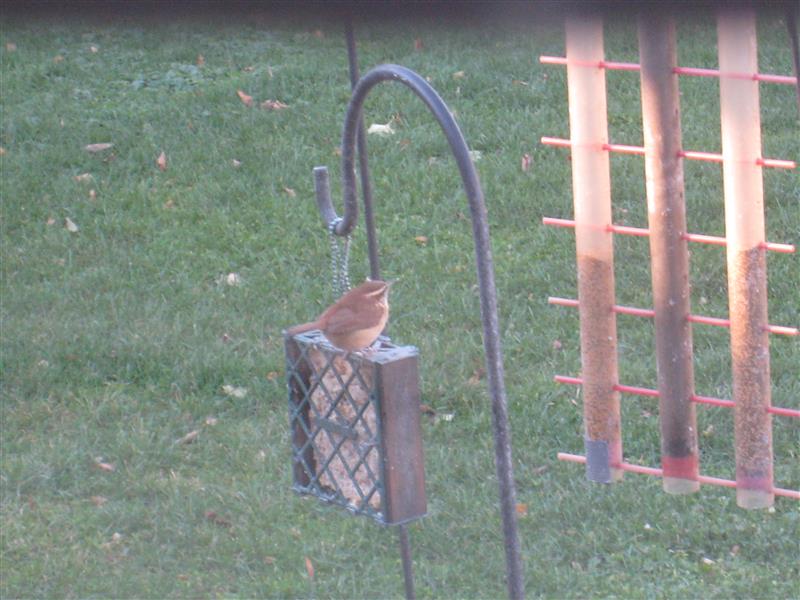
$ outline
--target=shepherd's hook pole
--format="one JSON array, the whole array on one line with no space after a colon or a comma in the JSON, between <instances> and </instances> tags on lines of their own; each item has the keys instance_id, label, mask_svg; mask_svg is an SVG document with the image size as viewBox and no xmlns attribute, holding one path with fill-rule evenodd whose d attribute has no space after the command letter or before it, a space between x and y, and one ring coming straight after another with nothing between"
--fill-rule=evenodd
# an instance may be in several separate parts
<instances>
[{"instance_id":1,"label":"shepherd's hook pole","mask_svg":"<svg viewBox=\"0 0 800 600\"><path fill-rule=\"evenodd\" d=\"M495 446L495 462L498 479L501 511L505 544L507 581L509 596L513 599L524 598L523 576L516 510L516 496L511 453L511 444L497 306L497 300L486 207L481 186L465 140L449 109L433 88L414 71L398 65L385 64L374 68L362 77L354 89L347 110L342 138L342 168L344 207L344 215L333 230L339 235L348 235L357 223L357 207L355 171L355 142L364 101L370 90L383 81L396 81L409 87L428 107L442 128L458 166L469 203L474 239L488 385L492 406L492 418ZM326 167L316 167L314 171L317 195L317 203L326 226L338 218L331 201Z\"/></svg>"}]
</instances>

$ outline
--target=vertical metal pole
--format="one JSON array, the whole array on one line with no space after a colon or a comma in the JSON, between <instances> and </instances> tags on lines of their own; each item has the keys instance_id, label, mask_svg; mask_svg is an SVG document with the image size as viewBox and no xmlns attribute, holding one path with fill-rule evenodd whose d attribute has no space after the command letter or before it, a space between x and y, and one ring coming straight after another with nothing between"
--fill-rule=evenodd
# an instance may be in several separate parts
<instances>
[{"instance_id":1,"label":"vertical metal pole","mask_svg":"<svg viewBox=\"0 0 800 600\"><path fill-rule=\"evenodd\" d=\"M360 116L357 128L356 143L358 155L361 187L364 203L365 226L367 233L368 253L370 265L370 278L375 279L380 279L380 269L378 247L373 206L373 200L368 160L366 138L363 117ZM404 580L405 593L407 600L415 600L416 596L414 586L412 557L408 533L406 524L397 525ZM351 89L354 89L360 78L357 51L352 21L352 15L348 15L346 21L345 28Z\"/></svg>"},{"instance_id":2,"label":"vertical metal pole","mask_svg":"<svg viewBox=\"0 0 800 600\"><path fill-rule=\"evenodd\" d=\"M364 202L364 213L367 236L368 253L370 265L370 278L375 279L380 279L380 269L377 236L375 226L372 191L367 152L367 145L363 117L359 117L357 136L357 147L361 188ZM360 77L357 53L351 14L346 18L345 31L347 46L351 89L355 87Z\"/></svg>"},{"instance_id":3,"label":"vertical metal pole","mask_svg":"<svg viewBox=\"0 0 800 600\"><path fill-rule=\"evenodd\" d=\"M587 478L592 481L608 483L622 479L623 471L619 468L622 458L619 393L613 389L618 382L614 280L612 235L607 228L611 223L610 175L608 153L602 146L607 143L607 124L605 70L596 66L603 58L603 23L599 17L569 17L566 23L566 40L574 206L576 226L576 246L578 269L578 296L579 300Z\"/></svg>"},{"instance_id":4,"label":"vertical metal pole","mask_svg":"<svg viewBox=\"0 0 800 600\"><path fill-rule=\"evenodd\" d=\"M736 460L737 504L743 508L762 508L771 506L774 501L771 415L766 411L771 404L769 343L767 329L767 285L763 188L761 168L756 162L761 155L759 92L757 80L726 77L725 72L754 73L758 71L755 15L752 10L722 11L718 17L718 47L720 72L720 96L727 250L728 286L732 363Z\"/></svg>"},{"instance_id":5,"label":"vertical metal pole","mask_svg":"<svg viewBox=\"0 0 800 600\"><path fill-rule=\"evenodd\" d=\"M652 281L654 303L663 479L665 492L679 494L695 492L699 489L699 466L695 406L691 400L694 390L692 355L693 351L691 323L688 319L690 312L689 263L687 243L683 236L686 230L683 166L679 153L682 144L679 99L678 76L672 71L677 64L675 20L650 11L640 14L638 26L641 72L641 86Z\"/></svg>"},{"instance_id":6,"label":"vertical metal pole","mask_svg":"<svg viewBox=\"0 0 800 600\"><path fill-rule=\"evenodd\" d=\"M402 524L397 526L403 569L406 600L415 600L416 596L414 587L413 570L413 566L409 539L406 525Z\"/></svg>"}]
</instances>

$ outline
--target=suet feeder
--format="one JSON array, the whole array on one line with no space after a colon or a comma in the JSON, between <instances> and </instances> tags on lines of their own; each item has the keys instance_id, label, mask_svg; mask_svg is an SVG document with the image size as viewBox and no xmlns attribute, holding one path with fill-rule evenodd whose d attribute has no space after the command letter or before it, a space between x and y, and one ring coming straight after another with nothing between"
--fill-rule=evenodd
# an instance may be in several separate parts
<instances>
[{"instance_id":1,"label":"suet feeder","mask_svg":"<svg viewBox=\"0 0 800 600\"><path fill-rule=\"evenodd\" d=\"M293 335L285 334L285 340L294 490L344 507L352 513L370 516L382 524L395 525L418 519L426 514L418 368L418 349L412 346L397 346L382 336L374 348L358 353L346 352L332 346L318 330Z\"/></svg>"}]
</instances>

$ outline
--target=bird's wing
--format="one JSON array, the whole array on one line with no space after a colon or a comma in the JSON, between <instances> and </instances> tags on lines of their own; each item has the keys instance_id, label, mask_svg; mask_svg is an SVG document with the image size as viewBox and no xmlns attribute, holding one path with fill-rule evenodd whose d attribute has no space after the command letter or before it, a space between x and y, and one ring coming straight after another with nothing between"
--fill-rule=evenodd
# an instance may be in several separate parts
<instances>
[{"instance_id":1,"label":"bird's wing","mask_svg":"<svg viewBox=\"0 0 800 600\"><path fill-rule=\"evenodd\" d=\"M345 307L338 307L336 311L332 311L327 317L324 329L332 334L344 334L358 329L358 324L359 320L356 317L356 311Z\"/></svg>"}]
</instances>

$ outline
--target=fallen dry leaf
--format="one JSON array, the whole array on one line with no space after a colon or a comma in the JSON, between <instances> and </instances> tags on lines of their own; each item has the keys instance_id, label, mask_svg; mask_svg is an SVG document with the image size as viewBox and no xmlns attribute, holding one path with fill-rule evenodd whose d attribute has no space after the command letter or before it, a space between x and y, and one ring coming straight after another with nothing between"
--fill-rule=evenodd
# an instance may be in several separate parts
<instances>
[{"instance_id":1,"label":"fallen dry leaf","mask_svg":"<svg viewBox=\"0 0 800 600\"><path fill-rule=\"evenodd\" d=\"M277 379L279 375L280 374L276 371L272 371L268 373L267 372L266 379L269 381L273 381Z\"/></svg>"},{"instance_id":2,"label":"fallen dry leaf","mask_svg":"<svg viewBox=\"0 0 800 600\"><path fill-rule=\"evenodd\" d=\"M248 393L246 388L242 387L235 386L229 385L222 385L222 391L225 395L240 399L245 397Z\"/></svg>"},{"instance_id":3,"label":"fallen dry leaf","mask_svg":"<svg viewBox=\"0 0 800 600\"><path fill-rule=\"evenodd\" d=\"M89 197L90 201L96 201L97 196L96 191L95 189L90 189L89 192Z\"/></svg>"},{"instance_id":4,"label":"fallen dry leaf","mask_svg":"<svg viewBox=\"0 0 800 600\"><path fill-rule=\"evenodd\" d=\"M552 348L555 350L561 350L563 346L562 342L557 339L552 341Z\"/></svg>"},{"instance_id":5,"label":"fallen dry leaf","mask_svg":"<svg viewBox=\"0 0 800 600\"><path fill-rule=\"evenodd\" d=\"M228 286L235 287L241 285L242 281L240 275L236 273L230 273L224 277L224 281Z\"/></svg>"},{"instance_id":6,"label":"fallen dry leaf","mask_svg":"<svg viewBox=\"0 0 800 600\"><path fill-rule=\"evenodd\" d=\"M167 158L165 152L162 151L156 161L156 164L161 171L165 171L167 168Z\"/></svg>"},{"instance_id":7,"label":"fallen dry leaf","mask_svg":"<svg viewBox=\"0 0 800 600\"><path fill-rule=\"evenodd\" d=\"M428 237L427 237L423 235L419 235L414 238L416 243L421 246L425 246L428 242Z\"/></svg>"},{"instance_id":8,"label":"fallen dry leaf","mask_svg":"<svg viewBox=\"0 0 800 600\"><path fill-rule=\"evenodd\" d=\"M47 219L46 224L49 226L51 226L55 224L56 222L54 218L51 217Z\"/></svg>"},{"instance_id":9,"label":"fallen dry leaf","mask_svg":"<svg viewBox=\"0 0 800 600\"><path fill-rule=\"evenodd\" d=\"M373 134L384 137L392 135L396 132L391 126L391 122L386 124L371 124L366 132L369 134Z\"/></svg>"},{"instance_id":10,"label":"fallen dry leaf","mask_svg":"<svg viewBox=\"0 0 800 600\"><path fill-rule=\"evenodd\" d=\"M296 193L294 189L287 187L283 187L284 192L290 197L292 198L296 197Z\"/></svg>"},{"instance_id":11,"label":"fallen dry leaf","mask_svg":"<svg viewBox=\"0 0 800 600\"><path fill-rule=\"evenodd\" d=\"M85 150L91 153L96 153L104 151L109 149L113 147L113 143L92 143L85 146Z\"/></svg>"},{"instance_id":12,"label":"fallen dry leaf","mask_svg":"<svg viewBox=\"0 0 800 600\"><path fill-rule=\"evenodd\" d=\"M465 71L461 70L456 72L452 74L453 79L457 80L462 79L465 77Z\"/></svg>"},{"instance_id":13,"label":"fallen dry leaf","mask_svg":"<svg viewBox=\"0 0 800 600\"><path fill-rule=\"evenodd\" d=\"M230 528L232 525L231 521L219 515L214 511L207 511L204 516L210 521L215 524L223 527Z\"/></svg>"},{"instance_id":14,"label":"fallen dry leaf","mask_svg":"<svg viewBox=\"0 0 800 600\"><path fill-rule=\"evenodd\" d=\"M477 150L470 150L469 152L470 158L474 161L472 162L477 162L483 158L483 155L481 151Z\"/></svg>"},{"instance_id":15,"label":"fallen dry leaf","mask_svg":"<svg viewBox=\"0 0 800 600\"><path fill-rule=\"evenodd\" d=\"M281 110L288 108L288 105L278 100L270 100L268 99L261 103L260 106L263 109L270 110L274 111Z\"/></svg>"},{"instance_id":16,"label":"fallen dry leaf","mask_svg":"<svg viewBox=\"0 0 800 600\"><path fill-rule=\"evenodd\" d=\"M212 416L208 416L205 420L205 425L209 426L213 426L217 424L218 423L218 419L217 418Z\"/></svg>"},{"instance_id":17,"label":"fallen dry leaf","mask_svg":"<svg viewBox=\"0 0 800 600\"><path fill-rule=\"evenodd\" d=\"M7 42L5 46L6 50L9 52L13 52L17 50L17 46L15 43L11 42Z\"/></svg>"},{"instance_id":18,"label":"fallen dry leaf","mask_svg":"<svg viewBox=\"0 0 800 600\"><path fill-rule=\"evenodd\" d=\"M186 444L194 442L198 438L199 434L199 430L193 430L185 435L176 442L182 444Z\"/></svg>"},{"instance_id":19,"label":"fallen dry leaf","mask_svg":"<svg viewBox=\"0 0 800 600\"><path fill-rule=\"evenodd\" d=\"M233 159L232 162L233 167L235 168L239 168L242 164L242 162L236 159Z\"/></svg>"},{"instance_id":20,"label":"fallen dry leaf","mask_svg":"<svg viewBox=\"0 0 800 600\"><path fill-rule=\"evenodd\" d=\"M305 565L306 569L309 579L313 580L314 578L315 573L314 568L312 562L309 557L305 557Z\"/></svg>"},{"instance_id":21,"label":"fallen dry leaf","mask_svg":"<svg viewBox=\"0 0 800 600\"><path fill-rule=\"evenodd\" d=\"M268 556L264 557L263 562L268 565L272 565L276 562L276 558L273 556Z\"/></svg>"},{"instance_id":22,"label":"fallen dry leaf","mask_svg":"<svg viewBox=\"0 0 800 600\"><path fill-rule=\"evenodd\" d=\"M103 496L91 496L90 501L97 507L103 506L104 504L108 502L107 498Z\"/></svg>"},{"instance_id":23,"label":"fallen dry leaf","mask_svg":"<svg viewBox=\"0 0 800 600\"><path fill-rule=\"evenodd\" d=\"M436 410L428 405L426 404L420 404L420 409L422 414L428 415L431 416L435 416L436 414Z\"/></svg>"},{"instance_id":24,"label":"fallen dry leaf","mask_svg":"<svg viewBox=\"0 0 800 600\"><path fill-rule=\"evenodd\" d=\"M6 154L6 149L4 147L0 147L0 156L2 156Z\"/></svg>"},{"instance_id":25,"label":"fallen dry leaf","mask_svg":"<svg viewBox=\"0 0 800 600\"><path fill-rule=\"evenodd\" d=\"M477 367L474 371L468 380L468 385L473 386L479 385L481 380L485 376L486 372L485 367Z\"/></svg>"},{"instance_id":26,"label":"fallen dry leaf","mask_svg":"<svg viewBox=\"0 0 800 600\"><path fill-rule=\"evenodd\" d=\"M532 158L529 154L525 153L522 157L521 162L521 168L523 172L527 172L530 168L532 163Z\"/></svg>"},{"instance_id":27,"label":"fallen dry leaf","mask_svg":"<svg viewBox=\"0 0 800 600\"><path fill-rule=\"evenodd\" d=\"M198 54L196 60L196 66L201 67L205 65L205 60L202 54Z\"/></svg>"},{"instance_id":28,"label":"fallen dry leaf","mask_svg":"<svg viewBox=\"0 0 800 600\"><path fill-rule=\"evenodd\" d=\"M61 55L57 55L53 57L53 62L57 64L62 62L64 61L64 57Z\"/></svg>"},{"instance_id":29,"label":"fallen dry leaf","mask_svg":"<svg viewBox=\"0 0 800 600\"><path fill-rule=\"evenodd\" d=\"M414 41L414 50L417 51L421 51L424 47L423 41L419 38L415 38Z\"/></svg>"},{"instance_id":30,"label":"fallen dry leaf","mask_svg":"<svg viewBox=\"0 0 800 600\"><path fill-rule=\"evenodd\" d=\"M104 462L100 457L95 460L94 466L98 469L105 472L115 472L115 465L110 463Z\"/></svg>"},{"instance_id":31,"label":"fallen dry leaf","mask_svg":"<svg viewBox=\"0 0 800 600\"><path fill-rule=\"evenodd\" d=\"M248 107L252 107L254 103L253 97L247 94L241 90L237 90L237 94L242 102Z\"/></svg>"},{"instance_id":32,"label":"fallen dry leaf","mask_svg":"<svg viewBox=\"0 0 800 600\"><path fill-rule=\"evenodd\" d=\"M100 50L99 49L96 45L91 45L89 48L90 52L92 53L96 53Z\"/></svg>"},{"instance_id":33,"label":"fallen dry leaf","mask_svg":"<svg viewBox=\"0 0 800 600\"><path fill-rule=\"evenodd\" d=\"M528 512L528 505L524 503L517 503L515 509L516 507L516 512L520 517L524 517L527 516Z\"/></svg>"},{"instance_id":34,"label":"fallen dry leaf","mask_svg":"<svg viewBox=\"0 0 800 600\"><path fill-rule=\"evenodd\" d=\"M80 230L79 229L78 225L68 217L66 217L65 220L65 228L71 233L76 233Z\"/></svg>"},{"instance_id":35,"label":"fallen dry leaf","mask_svg":"<svg viewBox=\"0 0 800 600\"><path fill-rule=\"evenodd\" d=\"M75 176L74 179L77 182L87 182L93 180L93 176L89 173L84 173Z\"/></svg>"}]
</instances>

